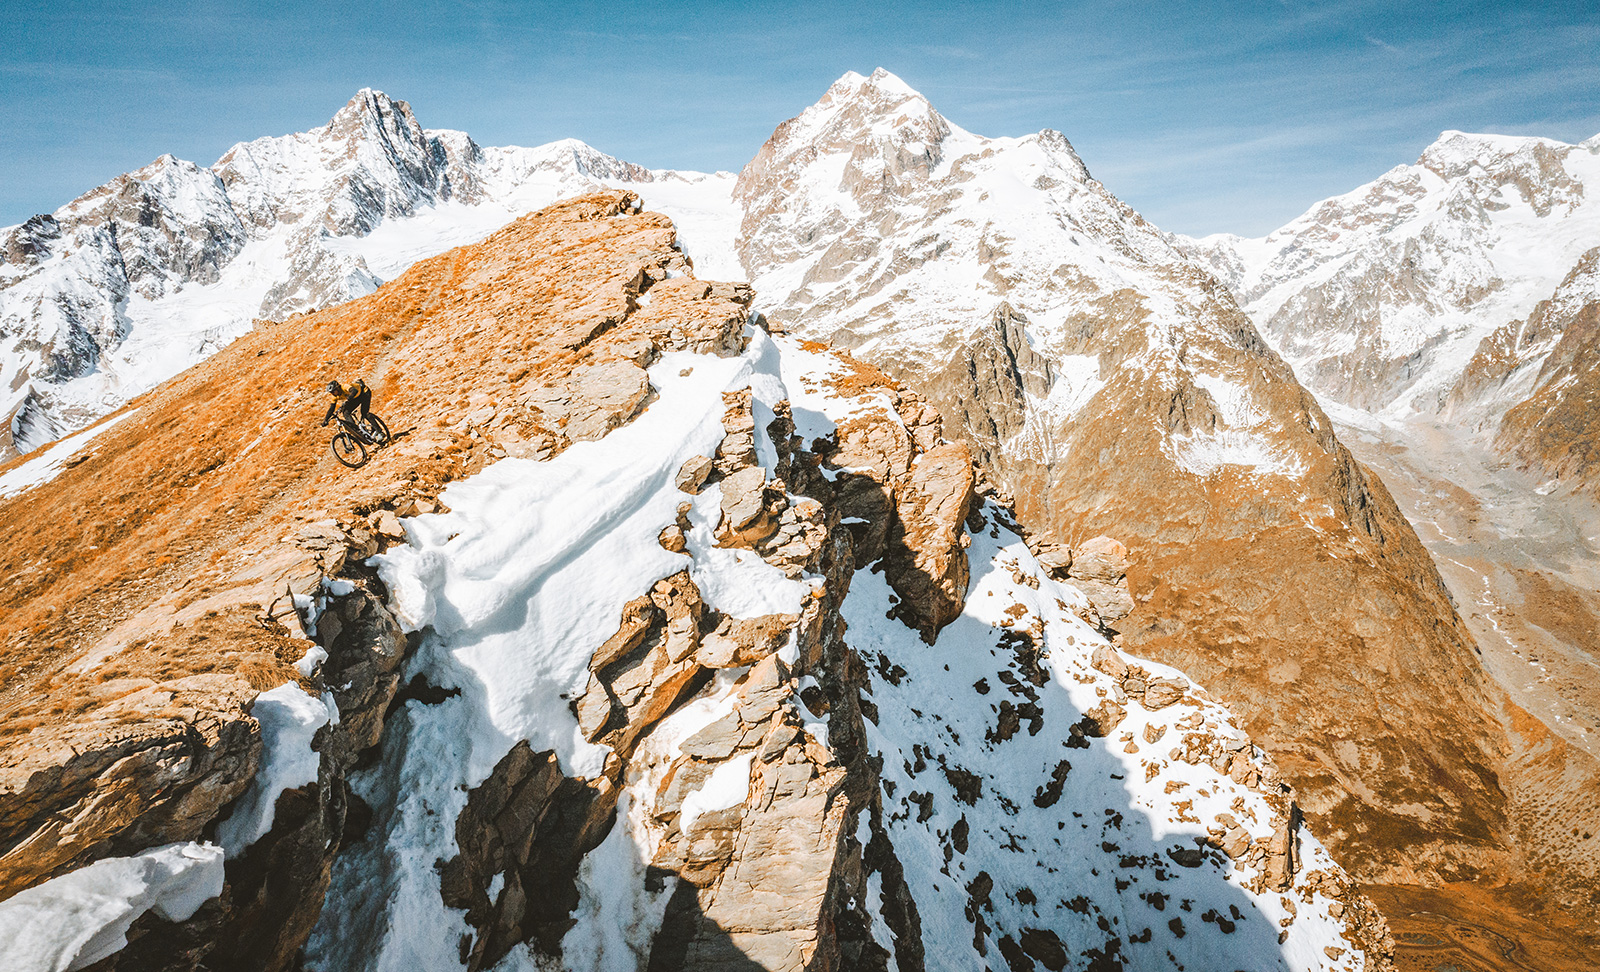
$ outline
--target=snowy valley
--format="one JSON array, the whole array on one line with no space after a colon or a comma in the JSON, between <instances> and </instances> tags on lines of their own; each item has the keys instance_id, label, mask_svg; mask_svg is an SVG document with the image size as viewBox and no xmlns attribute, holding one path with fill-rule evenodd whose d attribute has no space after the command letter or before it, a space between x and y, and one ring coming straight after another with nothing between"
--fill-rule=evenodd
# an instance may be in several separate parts
<instances>
[{"instance_id":1,"label":"snowy valley","mask_svg":"<svg viewBox=\"0 0 1600 972\"><path fill-rule=\"evenodd\" d=\"M1590 197L1600 181L1600 136L1574 145L1548 139L1445 133L1418 158L1351 192L1319 203L1302 217L1259 240L1220 236L1173 240L1206 263L1238 294L1245 310L1323 400L1352 450L1388 482L1446 578L1489 669L1514 700L1575 749L1600 756L1600 486L1594 461L1600 419L1591 364L1600 350L1599 210Z\"/></svg>"}]
</instances>

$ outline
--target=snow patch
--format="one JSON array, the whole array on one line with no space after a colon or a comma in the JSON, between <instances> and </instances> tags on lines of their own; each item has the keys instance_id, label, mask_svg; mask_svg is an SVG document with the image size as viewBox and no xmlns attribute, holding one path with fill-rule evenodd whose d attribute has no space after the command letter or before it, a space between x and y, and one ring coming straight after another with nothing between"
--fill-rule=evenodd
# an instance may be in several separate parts
<instances>
[{"instance_id":1,"label":"snow patch","mask_svg":"<svg viewBox=\"0 0 1600 972\"><path fill-rule=\"evenodd\" d=\"M148 910L171 922L187 921L203 904L222 893L224 881L224 849L209 843L187 842L160 846L130 857L106 858L20 892L0 904L0 953L9 972L74 972L115 953L127 944L126 933L134 921Z\"/></svg>"},{"instance_id":2,"label":"snow patch","mask_svg":"<svg viewBox=\"0 0 1600 972\"><path fill-rule=\"evenodd\" d=\"M748 798L753 753L747 753L720 764L700 787L683 798L678 822L680 831L687 836L692 832L695 822L705 813L723 810L742 804Z\"/></svg>"},{"instance_id":3,"label":"snow patch","mask_svg":"<svg viewBox=\"0 0 1600 972\"><path fill-rule=\"evenodd\" d=\"M1214 433L1195 433L1171 436L1172 457L1179 467L1192 475L1207 477L1229 466L1248 471L1255 475L1275 475L1298 480L1306 471L1306 466L1297 456L1272 444L1261 434L1247 430L1220 429Z\"/></svg>"},{"instance_id":4,"label":"snow patch","mask_svg":"<svg viewBox=\"0 0 1600 972\"><path fill-rule=\"evenodd\" d=\"M0 476L0 498L7 498L50 481L65 467L66 463L89 445L95 438L132 416L136 410L130 410L59 441Z\"/></svg>"},{"instance_id":5,"label":"snow patch","mask_svg":"<svg viewBox=\"0 0 1600 972\"><path fill-rule=\"evenodd\" d=\"M667 890L653 894L646 890L647 867L628 823L632 795L625 791L618 797L617 822L602 843L582 859L577 879L579 903L571 916L576 922L561 941L566 970L573 972L635 972L648 966L655 933L659 929L671 893Z\"/></svg>"},{"instance_id":6,"label":"snow patch","mask_svg":"<svg viewBox=\"0 0 1600 972\"><path fill-rule=\"evenodd\" d=\"M318 967L359 967L379 972L455 966L455 941L471 931L460 911L443 906L434 860L457 856L454 827L470 789L483 781L512 746L525 740L535 752L553 750L566 776L600 776L611 750L583 739L568 703L586 689L592 652L614 632L625 604L662 578L690 567L708 604L722 609L796 612L808 582L791 582L769 565L732 557L718 561L706 535L721 500L716 489L695 498L692 558L662 549L657 538L686 496L673 485L680 466L693 455L713 455L723 437L724 391L749 386L758 400L772 402L783 386L755 340L750 353L733 359L679 352L666 354L649 372L657 398L633 420L597 441L576 443L548 461L503 459L473 477L452 483L440 498L450 511L405 519L409 543L374 558L399 618L423 639L404 674L461 692L436 705L408 704L386 731L385 764L352 776L352 787L373 806L385 808L368 839L339 857L326 908L306 952ZM644 899L603 903L616 879L648 854L625 842L647 840L638 821L620 826L585 878L609 964L623 962L657 905ZM686 737L704 708L728 703L709 702L685 719ZM512 951L507 967L532 961L524 949Z\"/></svg>"},{"instance_id":7,"label":"snow patch","mask_svg":"<svg viewBox=\"0 0 1600 972\"><path fill-rule=\"evenodd\" d=\"M317 781L321 756L311 747L316 732L334 716L329 706L290 682L257 696L249 713L260 723L263 746L261 763L248 791L236 802L232 814L218 826L217 839L230 859L237 857L272 827L277 799L286 790Z\"/></svg>"}]
</instances>

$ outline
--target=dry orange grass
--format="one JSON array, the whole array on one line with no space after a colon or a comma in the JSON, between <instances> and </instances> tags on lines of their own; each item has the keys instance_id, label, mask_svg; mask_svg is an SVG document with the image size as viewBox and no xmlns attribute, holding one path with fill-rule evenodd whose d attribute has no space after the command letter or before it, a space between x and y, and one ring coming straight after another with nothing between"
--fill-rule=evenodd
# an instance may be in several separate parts
<instances>
[{"instance_id":1,"label":"dry orange grass","mask_svg":"<svg viewBox=\"0 0 1600 972\"><path fill-rule=\"evenodd\" d=\"M105 678L170 679L203 672L234 672L259 689L296 677L290 665L306 646L257 621L266 604L228 600L240 577L310 521L348 522L405 494L432 495L447 481L490 462L490 440L460 423L480 403L499 404L502 422L529 436L539 431L514 403L521 388L552 381L646 323L632 300L643 269L679 261L670 220L655 214L625 215L634 200L615 191L570 201L522 218L482 242L424 261L368 298L281 322L263 322L221 353L131 403L135 415L93 441L89 454L47 484L0 502L0 734L10 741L40 723L72 719L94 705L92 689ZM317 427L327 406L326 381L364 376L374 389L374 410L386 419L397 440L361 469L345 469L328 452L332 430ZM172 613L204 597L213 602L227 609L169 630ZM585 344L570 338L606 320L626 323ZM68 669L90 649L107 658L88 673ZM672 312L671 300L652 302L651 315Z\"/></svg>"},{"instance_id":2,"label":"dry orange grass","mask_svg":"<svg viewBox=\"0 0 1600 972\"><path fill-rule=\"evenodd\" d=\"M832 348L827 344L809 340L800 342L804 349L814 352L827 352L833 354L849 368L849 372L831 377L825 381L843 397L854 398L879 390L896 391L903 389L902 384L874 366L853 357L848 351Z\"/></svg>"}]
</instances>

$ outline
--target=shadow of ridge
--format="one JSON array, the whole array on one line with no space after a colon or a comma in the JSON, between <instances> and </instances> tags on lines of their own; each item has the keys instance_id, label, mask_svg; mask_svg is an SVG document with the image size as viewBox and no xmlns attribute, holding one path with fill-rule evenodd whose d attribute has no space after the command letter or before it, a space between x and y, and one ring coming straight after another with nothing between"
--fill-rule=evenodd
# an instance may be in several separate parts
<instances>
[{"instance_id":1,"label":"shadow of ridge","mask_svg":"<svg viewBox=\"0 0 1600 972\"><path fill-rule=\"evenodd\" d=\"M676 883L665 910L661 926L653 941L646 972L680 972L684 970L713 970L717 972L757 972L774 967L759 962L744 951L730 933L704 914L699 902L699 888L667 869L650 866L647 870L647 885L676 877Z\"/></svg>"},{"instance_id":2,"label":"shadow of ridge","mask_svg":"<svg viewBox=\"0 0 1600 972\"><path fill-rule=\"evenodd\" d=\"M1084 731L1090 721L1050 670L1050 643L1022 631L995 628L965 612L941 631L934 645L920 645L893 630L888 600L863 604L851 626L851 643L866 661L882 741L885 829L914 889L929 959L956 949L976 951L993 969L1167 968L1169 953L1188 968L1261 970L1286 967L1277 925L1225 877L1229 865L1205 845L1203 824L1154 819L1138 802L1136 785L1110 748L1111 738L1092 738ZM996 569L999 543L975 536L972 551L975 575ZM1173 721L1151 710L1129 719L1123 729ZM1168 728L1161 743L1177 741Z\"/></svg>"}]
</instances>

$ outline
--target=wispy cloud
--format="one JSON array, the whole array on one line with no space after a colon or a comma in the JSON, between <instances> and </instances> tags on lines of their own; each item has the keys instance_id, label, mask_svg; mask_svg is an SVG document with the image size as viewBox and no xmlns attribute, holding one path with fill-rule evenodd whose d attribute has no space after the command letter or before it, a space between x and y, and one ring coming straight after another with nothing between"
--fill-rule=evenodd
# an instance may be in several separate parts
<instances>
[{"instance_id":1,"label":"wispy cloud","mask_svg":"<svg viewBox=\"0 0 1600 972\"><path fill-rule=\"evenodd\" d=\"M177 81L180 75L176 72L166 69L57 62L0 62L0 74L62 82L119 84L136 83L161 83Z\"/></svg>"},{"instance_id":2,"label":"wispy cloud","mask_svg":"<svg viewBox=\"0 0 1600 972\"><path fill-rule=\"evenodd\" d=\"M914 49L933 57L969 61L975 61L982 60L985 55L976 51L964 47L948 45L916 45Z\"/></svg>"}]
</instances>

